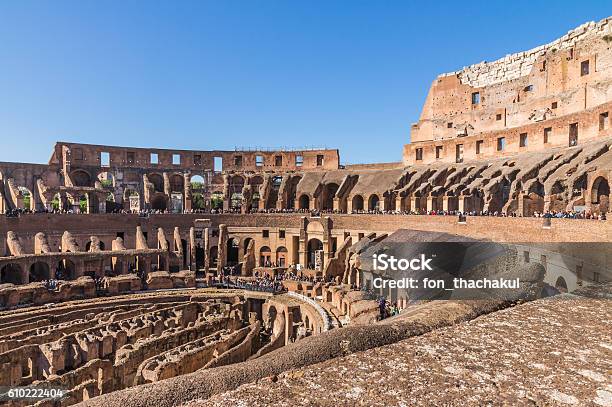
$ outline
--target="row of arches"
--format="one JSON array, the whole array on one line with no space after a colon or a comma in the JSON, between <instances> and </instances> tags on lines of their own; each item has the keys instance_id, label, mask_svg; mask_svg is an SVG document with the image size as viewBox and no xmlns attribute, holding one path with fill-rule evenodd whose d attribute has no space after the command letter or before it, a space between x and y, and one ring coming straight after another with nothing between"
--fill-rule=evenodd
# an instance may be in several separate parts
<instances>
[{"instance_id":1,"label":"row of arches","mask_svg":"<svg viewBox=\"0 0 612 407\"><path fill-rule=\"evenodd\" d=\"M361 210L375 211L381 209L381 200L377 194L371 194L366 201L363 196L358 194L353 196L351 200L351 209L354 211L363 211ZM334 189L332 188L323 198L320 210L334 210L333 199L331 193ZM310 195L303 194L299 196L298 205L298 209L310 209L311 201Z\"/></svg>"},{"instance_id":2,"label":"row of arches","mask_svg":"<svg viewBox=\"0 0 612 407\"><path fill-rule=\"evenodd\" d=\"M50 279L69 280L74 280L76 275L76 267L75 263L68 259L63 259L57 263L53 271L47 262L38 261L31 264L28 271L28 280L26 281L23 268L19 263L10 263L6 264L0 268L0 283L25 284L26 282L39 282Z\"/></svg>"}]
</instances>

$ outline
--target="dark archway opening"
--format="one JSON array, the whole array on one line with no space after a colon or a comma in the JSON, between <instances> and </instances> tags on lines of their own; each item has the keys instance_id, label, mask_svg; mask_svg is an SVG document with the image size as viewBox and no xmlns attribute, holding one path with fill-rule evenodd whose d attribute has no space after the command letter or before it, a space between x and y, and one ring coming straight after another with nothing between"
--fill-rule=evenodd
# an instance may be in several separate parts
<instances>
[{"instance_id":1,"label":"dark archway opening","mask_svg":"<svg viewBox=\"0 0 612 407\"><path fill-rule=\"evenodd\" d=\"M232 238L227 240L227 265L232 266L237 265L239 261L239 244L237 240L238 239Z\"/></svg>"},{"instance_id":2,"label":"dark archway opening","mask_svg":"<svg viewBox=\"0 0 612 407\"><path fill-rule=\"evenodd\" d=\"M39 282L44 280L48 280L51 278L50 273L50 269L47 263L41 262L35 262L30 266L29 275L29 282Z\"/></svg>"},{"instance_id":3,"label":"dark archway opening","mask_svg":"<svg viewBox=\"0 0 612 407\"><path fill-rule=\"evenodd\" d=\"M21 267L17 264L13 263L9 263L3 267L0 271L0 283L24 284Z\"/></svg>"},{"instance_id":4,"label":"dark archway opening","mask_svg":"<svg viewBox=\"0 0 612 407\"><path fill-rule=\"evenodd\" d=\"M323 244L321 240L315 238L308 241L308 269L323 270L324 263L323 254Z\"/></svg>"}]
</instances>

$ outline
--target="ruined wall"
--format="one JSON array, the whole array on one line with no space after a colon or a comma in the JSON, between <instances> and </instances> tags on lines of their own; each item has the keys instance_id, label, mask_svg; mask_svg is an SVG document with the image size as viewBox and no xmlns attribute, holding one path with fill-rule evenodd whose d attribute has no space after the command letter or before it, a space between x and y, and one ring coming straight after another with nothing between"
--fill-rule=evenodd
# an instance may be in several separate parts
<instances>
[{"instance_id":1,"label":"ruined wall","mask_svg":"<svg viewBox=\"0 0 612 407\"><path fill-rule=\"evenodd\" d=\"M587 23L550 43L531 50L510 55L493 62L483 62L458 71L440 75L432 84L418 122L411 127L411 144L404 147L404 164L411 164L417 162L428 163L437 161L452 162L513 153L569 144L569 124L578 122L578 141L596 138L609 133L609 105L604 109L597 109L612 100L612 53L610 46L612 39L610 18L594 23ZM490 142L505 135L507 144L516 144L516 148L500 149ZM553 128L545 143L542 128ZM525 139L519 149L519 134L526 134ZM583 111L592 111L591 115L575 116ZM482 139L485 143L476 149L475 143ZM541 129L529 125L538 123Z\"/></svg>"}]
</instances>

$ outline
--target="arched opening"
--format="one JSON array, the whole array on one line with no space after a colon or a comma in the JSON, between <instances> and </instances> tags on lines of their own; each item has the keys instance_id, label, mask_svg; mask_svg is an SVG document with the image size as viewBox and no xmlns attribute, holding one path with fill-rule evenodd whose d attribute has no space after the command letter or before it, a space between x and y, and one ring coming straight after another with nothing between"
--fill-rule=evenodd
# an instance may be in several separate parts
<instances>
[{"instance_id":1,"label":"arched opening","mask_svg":"<svg viewBox=\"0 0 612 407\"><path fill-rule=\"evenodd\" d=\"M161 175L157 174L150 174L147 176L149 183L153 184L154 190L154 192L164 192L164 183L163 178Z\"/></svg>"},{"instance_id":2,"label":"arched opening","mask_svg":"<svg viewBox=\"0 0 612 407\"><path fill-rule=\"evenodd\" d=\"M190 177L190 182L192 191L193 190L204 190L205 188L205 182L204 178L200 175L197 175L197 174Z\"/></svg>"},{"instance_id":3,"label":"arched opening","mask_svg":"<svg viewBox=\"0 0 612 407\"><path fill-rule=\"evenodd\" d=\"M166 210L167 206L167 200L164 194L156 194L151 200L151 206L153 210L162 210L160 211Z\"/></svg>"},{"instance_id":4,"label":"arched opening","mask_svg":"<svg viewBox=\"0 0 612 407\"><path fill-rule=\"evenodd\" d=\"M216 191L211 194L211 208L216 210L220 210L223 209L223 202L224 196L222 192L220 192Z\"/></svg>"},{"instance_id":5,"label":"arched opening","mask_svg":"<svg viewBox=\"0 0 612 407\"><path fill-rule=\"evenodd\" d=\"M599 207L593 209L601 213L608 212L609 207L609 203L610 189L608 181L604 177L600 176L594 181L592 189L592 198L591 203Z\"/></svg>"},{"instance_id":6,"label":"arched opening","mask_svg":"<svg viewBox=\"0 0 612 407\"><path fill-rule=\"evenodd\" d=\"M321 208L324 210L333 210L333 206L334 198L339 188L339 185L335 183L329 183L325 185L323 192L324 191L322 199L322 204Z\"/></svg>"},{"instance_id":7,"label":"arched opening","mask_svg":"<svg viewBox=\"0 0 612 407\"><path fill-rule=\"evenodd\" d=\"M262 267L271 267L272 265L271 255L271 251L269 247L267 246L263 246L260 250L260 260L259 265Z\"/></svg>"},{"instance_id":8,"label":"arched opening","mask_svg":"<svg viewBox=\"0 0 612 407\"><path fill-rule=\"evenodd\" d=\"M76 277L76 267L75 263L68 259L62 259L58 264L55 275L55 278L59 280L74 280Z\"/></svg>"},{"instance_id":9,"label":"arched opening","mask_svg":"<svg viewBox=\"0 0 612 407\"><path fill-rule=\"evenodd\" d=\"M235 175L229 178L229 184L230 206L233 209L240 209L242 205L242 191L244 187L245 181L243 177L239 175Z\"/></svg>"},{"instance_id":10,"label":"arched opening","mask_svg":"<svg viewBox=\"0 0 612 407\"><path fill-rule=\"evenodd\" d=\"M88 196L84 194L80 196L78 201L79 211L81 213L88 213L89 205L89 201Z\"/></svg>"},{"instance_id":11,"label":"arched opening","mask_svg":"<svg viewBox=\"0 0 612 407\"><path fill-rule=\"evenodd\" d=\"M35 210L33 197L31 191L24 187L20 186L16 189L18 189L17 203L17 207L21 209L31 210Z\"/></svg>"},{"instance_id":12,"label":"arched opening","mask_svg":"<svg viewBox=\"0 0 612 407\"><path fill-rule=\"evenodd\" d=\"M282 176L276 176L272 178L271 186L266 204L266 209L275 209L277 204L280 189L282 182Z\"/></svg>"},{"instance_id":13,"label":"arched opening","mask_svg":"<svg viewBox=\"0 0 612 407\"><path fill-rule=\"evenodd\" d=\"M501 198L497 210L501 210L508 201L510 198L511 183L508 179L504 177L500 185L500 196Z\"/></svg>"},{"instance_id":14,"label":"arched opening","mask_svg":"<svg viewBox=\"0 0 612 407\"><path fill-rule=\"evenodd\" d=\"M377 194L372 194L368 200L368 210L371 211L378 211L380 208L380 200Z\"/></svg>"},{"instance_id":15,"label":"arched opening","mask_svg":"<svg viewBox=\"0 0 612 407\"><path fill-rule=\"evenodd\" d=\"M310 199L308 195L304 194L300 196L299 201L299 209L309 209L310 205Z\"/></svg>"},{"instance_id":16,"label":"arched opening","mask_svg":"<svg viewBox=\"0 0 612 407\"><path fill-rule=\"evenodd\" d=\"M29 282L39 282L44 280L48 280L51 278L50 271L48 264L40 261L34 263L30 266L29 273Z\"/></svg>"},{"instance_id":17,"label":"arched opening","mask_svg":"<svg viewBox=\"0 0 612 407\"><path fill-rule=\"evenodd\" d=\"M195 258L196 268L197 270L201 270L204 268L205 252L204 248L202 247L198 244L195 249Z\"/></svg>"},{"instance_id":18,"label":"arched opening","mask_svg":"<svg viewBox=\"0 0 612 407\"><path fill-rule=\"evenodd\" d=\"M302 178L298 176L293 176L287 184L286 189L285 187L286 193L286 207L289 209L295 209L296 205L297 190L297 186L301 179Z\"/></svg>"},{"instance_id":19,"label":"arched opening","mask_svg":"<svg viewBox=\"0 0 612 407\"><path fill-rule=\"evenodd\" d=\"M205 201L204 196L202 193L198 192L192 192L192 198L191 203L192 209L197 210L201 210L205 209Z\"/></svg>"},{"instance_id":20,"label":"arched opening","mask_svg":"<svg viewBox=\"0 0 612 407\"><path fill-rule=\"evenodd\" d=\"M200 175L195 175L191 177L190 181L192 197L191 200L191 205L192 209L197 210L202 210L206 208L204 196L205 188L205 182L204 178Z\"/></svg>"},{"instance_id":21,"label":"arched opening","mask_svg":"<svg viewBox=\"0 0 612 407\"><path fill-rule=\"evenodd\" d=\"M227 265L232 266L237 265L239 262L239 243L238 239L234 238L230 238L227 242Z\"/></svg>"},{"instance_id":22,"label":"arched opening","mask_svg":"<svg viewBox=\"0 0 612 407\"><path fill-rule=\"evenodd\" d=\"M523 204L523 214L526 216L530 216L537 212L542 213L544 210L544 196L545 192L544 187L542 183L536 180L530 187L528 191L527 199L524 199Z\"/></svg>"},{"instance_id":23,"label":"arched opening","mask_svg":"<svg viewBox=\"0 0 612 407\"><path fill-rule=\"evenodd\" d=\"M56 193L51 201L51 206L54 211L58 211L60 210L60 206L63 208L65 208L65 202L62 202L62 198L60 194L58 193Z\"/></svg>"},{"instance_id":24,"label":"arched opening","mask_svg":"<svg viewBox=\"0 0 612 407\"><path fill-rule=\"evenodd\" d=\"M88 187L92 186L91 176L86 171L78 169L80 170L78 170L73 171L70 175L70 177L74 186L81 187Z\"/></svg>"},{"instance_id":25,"label":"arched opening","mask_svg":"<svg viewBox=\"0 0 612 407\"><path fill-rule=\"evenodd\" d=\"M321 240L314 238L309 240L308 245L308 268L321 271L324 265L323 244Z\"/></svg>"},{"instance_id":26,"label":"arched opening","mask_svg":"<svg viewBox=\"0 0 612 407\"><path fill-rule=\"evenodd\" d=\"M277 334L278 334L278 332L274 332L274 327L277 315L278 311L277 313L276 307L272 306L270 306L268 310L268 314L266 319L264 322L267 331L269 331L272 335Z\"/></svg>"},{"instance_id":27,"label":"arched opening","mask_svg":"<svg viewBox=\"0 0 612 407\"><path fill-rule=\"evenodd\" d=\"M355 211L362 211L364 208L364 200L362 196L360 195L355 195L352 200L352 210Z\"/></svg>"},{"instance_id":28,"label":"arched opening","mask_svg":"<svg viewBox=\"0 0 612 407\"><path fill-rule=\"evenodd\" d=\"M277 248L276 253L276 265L279 267L287 267L287 262L288 250L283 246L281 246Z\"/></svg>"},{"instance_id":29,"label":"arched opening","mask_svg":"<svg viewBox=\"0 0 612 407\"><path fill-rule=\"evenodd\" d=\"M115 185L115 180L111 172L107 171L106 171L99 173L97 177L103 188L113 188Z\"/></svg>"},{"instance_id":30,"label":"arched opening","mask_svg":"<svg viewBox=\"0 0 612 407\"><path fill-rule=\"evenodd\" d=\"M216 268L217 267L218 253L218 246L212 246L209 251L210 255L210 257L209 266L212 268Z\"/></svg>"},{"instance_id":31,"label":"arched opening","mask_svg":"<svg viewBox=\"0 0 612 407\"><path fill-rule=\"evenodd\" d=\"M182 175L178 174L173 174L170 178L170 184L171 192L183 193L184 191L184 178Z\"/></svg>"},{"instance_id":32,"label":"arched opening","mask_svg":"<svg viewBox=\"0 0 612 407\"><path fill-rule=\"evenodd\" d=\"M567 284L565 280L562 276L559 276L557 280L556 279L555 287L558 290L563 293L566 293L568 290Z\"/></svg>"},{"instance_id":33,"label":"arched opening","mask_svg":"<svg viewBox=\"0 0 612 407\"><path fill-rule=\"evenodd\" d=\"M17 285L18 284L24 284L22 271L21 266L15 263L11 263L4 265L0 271L0 283L9 283Z\"/></svg>"}]
</instances>

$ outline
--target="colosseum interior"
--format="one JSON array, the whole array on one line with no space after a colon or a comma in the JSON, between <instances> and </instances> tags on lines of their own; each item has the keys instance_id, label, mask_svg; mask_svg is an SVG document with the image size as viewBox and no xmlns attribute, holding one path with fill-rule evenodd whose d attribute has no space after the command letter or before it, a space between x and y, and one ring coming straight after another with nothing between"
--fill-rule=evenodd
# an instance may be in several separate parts
<instances>
[{"instance_id":1,"label":"colosseum interior","mask_svg":"<svg viewBox=\"0 0 612 407\"><path fill-rule=\"evenodd\" d=\"M341 166L339 150L251 151L195 151L124 147L56 142L47 165L0 162L0 248L0 387L46 386L65 390L62 399L12 400L9 405L65 406L288 405L612 405L612 316L610 194L612 175L612 18L584 24L549 44L437 76L431 86L417 123L412 124L401 162ZM520 287L512 290L480 292L477 299L456 293L425 299L408 289L375 286L375 279L391 280L397 275L372 268L371 256L384 250L429 247L460 247L479 261L461 266L465 276L520 276ZM381 297L392 311L381 309Z\"/></svg>"}]
</instances>

